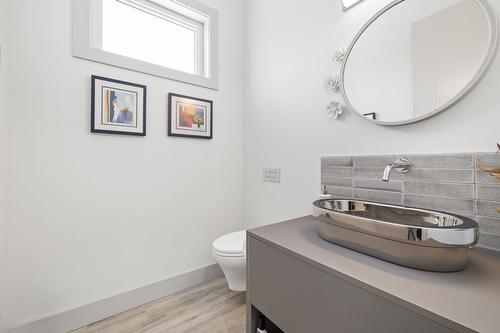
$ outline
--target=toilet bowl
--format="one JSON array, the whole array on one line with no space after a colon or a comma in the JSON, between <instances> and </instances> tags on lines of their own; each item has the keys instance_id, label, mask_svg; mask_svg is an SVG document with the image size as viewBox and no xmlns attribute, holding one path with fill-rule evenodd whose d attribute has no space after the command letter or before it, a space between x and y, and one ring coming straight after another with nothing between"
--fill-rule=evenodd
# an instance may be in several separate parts
<instances>
[{"instance_id":1,"label":"toilet bowl","mask_svg":"<svg viewBox=\"0 0 500 333\"><path fill-rule=\"evenodd\" d=\"M213 242L213 247L212 249L214 258L221 268L225 276L230 289L236 291L246 291L246 231L244 230L224 235L220 237Z\"/></svg>"}]
</instances>

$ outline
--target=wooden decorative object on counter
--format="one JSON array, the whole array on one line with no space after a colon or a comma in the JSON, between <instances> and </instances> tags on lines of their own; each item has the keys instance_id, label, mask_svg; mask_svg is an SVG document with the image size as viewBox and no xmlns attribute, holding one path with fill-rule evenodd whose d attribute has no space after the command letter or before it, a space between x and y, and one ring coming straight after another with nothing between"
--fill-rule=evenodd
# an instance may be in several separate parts
<instances>
[{"instance_id":1,"label":"wooden decorative object on counter","mask_svg":"<svg viewBox=\"0 0 500 333\"><path fill-rule=\"evenodd\" d=\"M492 177L498 180L500 180L500 167L493 168L489 168L482 166L480 160L477 161L477 166L480 170L480 171L489 173Z\"/></svg>"},{"instance_id":2,"label":"wooden decorative object on counter","mask_svg":"<svg viewBox=\"0 0 500 333\"><path fill-rule=\"evenodd\" d=\"M479 159L477 162L477 166L480 170L480 171L488 173L494 178L498 180L500 180L500 167L498 167L488 168L481 165L481 161ZM497 142L497 147L499 150L500 153L500 144L498 143Z\"/></svg>"}]
</instances>

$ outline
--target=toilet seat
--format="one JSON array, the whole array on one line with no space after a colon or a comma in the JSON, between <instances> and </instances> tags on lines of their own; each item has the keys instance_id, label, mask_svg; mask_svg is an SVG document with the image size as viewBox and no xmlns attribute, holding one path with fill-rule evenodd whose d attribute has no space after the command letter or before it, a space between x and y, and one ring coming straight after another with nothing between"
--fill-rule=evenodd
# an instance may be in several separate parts
<instances>
[{"instance_id":1,"label":"toilet seat","mask_svg":"<svg viewBox=\"0 0 500 333\"><path fill-rule=\"evenodd\" d=\"M242 231L234 232L220 237L213 242L213 252L217 255L223 257L245 257L246 235L246 231Z\"/></svg>"},{"instance_id":2,"label":"toilet seat","mask_svg":"<svg viewBox=\"0 0 500 333\"><path fill-rule=\"evenodd\" d=\"M244 230L225 235L215 240L212 247L213 256L215 260L221 268L226 278L229 289L236 291L246 291L246 231Z\"/></svg>"},{"instance_id":3,"label":"toilet seat","mask_svg":"<svg viewBox=\"0 0 500 333\"><path fill-rule=\"evenodd\" d=\"M213 255L218 257L225 258L234 258L236 259L241 258L245 258L245 256L243 252L242 253L230 254L219 252L214 249L213 250Z\"/></svg>"}]
</instances>

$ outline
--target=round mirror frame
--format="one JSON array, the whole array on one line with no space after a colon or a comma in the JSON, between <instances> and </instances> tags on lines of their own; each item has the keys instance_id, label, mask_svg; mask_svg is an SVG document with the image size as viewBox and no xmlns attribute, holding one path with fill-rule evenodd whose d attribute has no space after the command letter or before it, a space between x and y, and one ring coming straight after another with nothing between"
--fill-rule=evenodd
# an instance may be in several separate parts
<instances>
[{"instance_id":1,"label":"round mirror frame","mask_svg":"<svg viewBox=\"0 0 500 333\"><path fill-rule=\"evenodd\" d=\"M357 115L368 121L379 125L388 126L395 126L411 124L433 117L451 107L457 103L462 99L479 83L486 73L493 60L496 53L498 41L498 22L495 14L486 0L474 0L482 9L488 21L490 40L489 47L483 62L474 76L463 89L462 89L451 99L446 103L433 111L421 116L415 118L402 121L387 122L368 119L352 105L347 95L344 84L345 80L345 72L349 57L356 43L364 32L380 17L388 11L405 0L395 0L376 13L361 29L356 35L347 50L341 67L340 76L340 90L343 98L347 106Z\"/></svg>"}]
</instances>

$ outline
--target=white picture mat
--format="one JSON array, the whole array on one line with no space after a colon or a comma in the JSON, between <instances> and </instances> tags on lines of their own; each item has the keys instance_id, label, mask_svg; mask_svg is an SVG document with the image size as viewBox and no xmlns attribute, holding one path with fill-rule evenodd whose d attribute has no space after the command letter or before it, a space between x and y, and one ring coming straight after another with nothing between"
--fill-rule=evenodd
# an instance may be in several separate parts
<instances>
[{"instance_id":1,"label":"white picture mat","mask_svg":"<svg viewBox=\"0 0 500 333\"><path fill-rule=\"evenodd\" d=\"M97 130L114 131L118 132L143 133L144 123L144 88L133 86L99 79L95 79L94 92L95 92L94 107L94 128ZM103 98L102 93L103 87L134 92L137 94L136 127L125 126L117 124L104 124L101 122L102 118L102 114Z\"/></svg>"},{"instance_id":2,"label":"white picture mat","mask_svg":"<svg viewBox=\"0 0 500 333\"><path fill-rule=\"evenodd\" d=\"M172 134L189 135L193 135L201 137L211 137L212 125L212 106L210 102L203 101L189 98L185 97L181 97L173 95L171 98L171 105L169 106L171 109L170 126ZM177 105L179 103L203 106L206 110L204 128L206 129L203 133L202 131L186 130L178 128L179 121L178 117L179 115Z\"/></svg>"}]
</instances>

